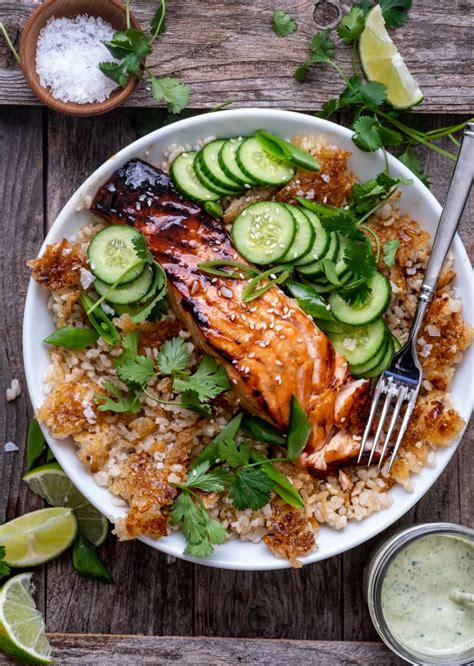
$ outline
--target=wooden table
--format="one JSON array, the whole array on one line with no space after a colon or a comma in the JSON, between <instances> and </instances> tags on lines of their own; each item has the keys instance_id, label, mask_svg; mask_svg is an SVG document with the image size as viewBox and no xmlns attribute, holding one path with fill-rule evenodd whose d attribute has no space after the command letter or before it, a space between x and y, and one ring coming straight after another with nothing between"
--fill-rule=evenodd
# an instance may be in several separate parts
<instances>
[{"instance_id":1,"label":"wooden table","mask_svg":"<svg viewBox=\"0 0 474 666\"><path fill-rule=\"evenodd\" d=\"M43 610L59 664L166 663L281 663L299 659L312 664L399 664L381 644L371 624L361 590L362 572L375 540L341 556L296 570L261 573L220 571L167 557L139 542L120 542L109 536L100 553L112 571L117 585L107 586L84 579L73 572L68 554L35 572L38 605ZM21 349L21 319L29 275L24 261L36 255L49 225L81 181L109 156L135 138L133 123L137 108L151 103L147 92L141 86L131 100L131 108L117 110L106 117L79 120L58 115L38 106L5 48L0 41L0 193L2 341L0 355L2 395L13 377L21 378L23 396L1 409L0 424L3 442L14 441L21 450L7 454L0 442L0 523L43 505L20 480L24 471L25 433L31 414L23 373ZM223 1L176 0L169 3L168 33L157 43L153 63L160 63L159 74L178 73L193 86L192 105L195 109L208 108L230 98L236 107L254 105L313 111L337 90L331 72L321 69L311 74L311 83L300 86L291 80L291 70L303 59L309 35L316 29L313 17L315 3L305 0L280 2L298 21L300 31L287 40L277 39L269 29L274 3L266 0ZM465 1L451 0L443 3L415 0L409 24L395 33L401 49L427 96L417 119L427 129L465 119L472 110L474 79L471 66L473 17ZM399 523L443 520L472 525L474 448L472 428L440 479L431 490ZM17 42L20 28L37 2L7 0L0 5L0 16ZM426 170L432 177L434 194L443 203L453 164L432 153L426 156ZM473 256L473 197L464 214L460 235ZM139 20L150 18L153 2L135 1ZM323 8L331 14L332 8L316 2L316 19L321 23ZM0 655L0 664L11 663Z\"/></svg>"}]
</instances>

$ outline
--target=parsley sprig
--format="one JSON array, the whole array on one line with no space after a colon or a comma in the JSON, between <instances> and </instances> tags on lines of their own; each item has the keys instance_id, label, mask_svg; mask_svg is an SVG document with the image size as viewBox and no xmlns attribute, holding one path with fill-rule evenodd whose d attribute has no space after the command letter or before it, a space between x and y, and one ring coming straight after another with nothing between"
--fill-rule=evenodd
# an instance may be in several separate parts
<instances>
[{"instance_id":1,"label":"parsley sprig","mask_svg":"<svg viewBox=\"0 0 474 666\"><path fill-rule=\"evenodd\" d=\"M99 68L104 75L116 82L122 87L126 87L130 76L146 80L150 87L152 95L157 101L165 103L169 112L175 114L180 113L188 104L190 93L189 86L181 83L177 78L171 77L156 78L146 65L146 57L151 54L154 41L165 30L165 17L166 9L165 0L160 0L159 5L151 20L149 37L142 31L131 27L130 16L130 0L125 0L127 30L115 32L112 39L103 42L111 54L117 61L109 61L100 63Z\"/></svg>"},{"instance_id":2,"label":"parsley sprig","mask_svg":"<svg viewBox=\"0 0 474 666\"><path fill-rule=\"evenodd\" d=\"M179 336L167 341L162 346L157 356L157 365L149 356L138 354L139 331L128 331L122 337L122 353L116 358L114 363L118 378L127 386L127 392L123 391L112 382L106 381L103 385L109 395L97 391L95 398L100 411L112 411L118 413L137 413L143 409L139 398L144 394L155 401L162 404L180 405L186 408L211 416L211 407L209 402L230 387L225 369L209 356L205 356L195 372L191 373L186 370L191 358L185 342ZM148 384L159 376L171 376L173 380L173 391L182 394L180 402L162 400L148 390Z\"/></svg>"},{"instance_id":3,"label":"parsley sprig","mask_svg":"<svg viewBox=\"0 0 474 666\"><path fill-rule=\"evenodd\" d=\"M328 65L336 71L345 85L339 96L324 103L317 116L328 119L335 113L344 109L352 112L353 141L362 150L369 152L382 148L399 146L404 148L400 160L428 186L430 180L424 175L421 161L412 148L418 145L423 145L451 160L456 160L456 154L445 149L436 143L440 139L447 136L457 148L460 145L454 134L464 128L465 122L427 132L408 125L401 120L399 112L390 106L386 99L386 87L381 83L368 81L364 78L358 55L358 41L364 28L366 16L373 4L368 0L363 0L355 5L344 15L335 32L344 44L352 45L352 75L347 75L336 62L336 44L333 38L334 31L329 29L316 33L310 41L308 59L294 71L294 78L298 81L304 81L309 70L314 65ZM397 28L407 21L411 0L378 0L388 28Z\"/></svg>"}]
</instances>

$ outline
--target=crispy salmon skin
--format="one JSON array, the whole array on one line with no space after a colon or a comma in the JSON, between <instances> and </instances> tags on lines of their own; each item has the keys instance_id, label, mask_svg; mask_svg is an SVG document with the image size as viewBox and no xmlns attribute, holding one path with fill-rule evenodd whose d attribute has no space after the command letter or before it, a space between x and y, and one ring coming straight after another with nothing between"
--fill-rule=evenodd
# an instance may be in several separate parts
<instances>
[{"instance_id":1,"label":"crispy salmon skin","mask_svg":"<svg viewBox=\"0 0 474 666\"><path fill-rule=\"evenodd\" d=\"M296 303L278 287L274 287L257 299L248 303L242 302L242 293L249 281L209 275L199 268L200 263L218 259L248 263L234 248L222 224L202 209L200 205L187 200L177 191L166 173L136 158L120 168L98 191L91 208L92 212L113 223L130 224L143 233L154 257L166 272L169 282L169 297L176 314L189 328L196 342L204 351L213 355L225 366L231 381L245 408L284 429L288 426L291 398L295 394L313 426L305 457L326 446L338 425L335 418L336 400L341 383L336 370L341 364L330 341ZM344 372L344 383L351 382L350 374Z\"/></svg>"}]
</instances>

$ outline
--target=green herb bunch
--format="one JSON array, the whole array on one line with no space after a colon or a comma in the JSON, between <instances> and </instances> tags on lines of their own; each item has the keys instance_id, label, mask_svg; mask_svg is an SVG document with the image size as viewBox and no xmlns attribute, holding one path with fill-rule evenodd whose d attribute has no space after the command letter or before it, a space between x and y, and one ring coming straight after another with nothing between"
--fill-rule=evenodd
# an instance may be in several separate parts
<instances>
[{"instance_id":1,"label":"green herb bunch","mask_svg":"<svg viewBox=\"0 0 474 666\"><path fill-rule=\"evenodd\" d=\"M346 74L336 62L336 44L334 40L334 31L329 29L316 33L311 40L308 59L294 71L294 78L298 81L304 81L310 68L315 65L329 65L338 73L345 86L339 96L324 103L317 116L327 119L337 112L344 110L352 113L353 142L362 150L371 152L381 148L399 147L403 149L398 158L428 186L430 180L424 175L422 161L413 150L413 146L422 145L452 160L456 160L456 154L446 150L435 142L439 139L447 136L457 148L460 144L453 134L463 129L464 123L425 132L410 126L401 120L400 113L386 102L386 87L380 83L366 80L360 63L358 47L360 36L364 28L367 14L373 5L369 0L360 0L343 17L335 31L342 42L347 45L352 45L352 74ZM387 28L397 28L407 21L412 0L380 0L379 3Z\"/></svg>"},{"instance_id":2,"label":"green herb bunch","mask_svg":"<svg viewBox=\"0 0 474 666\"><path fill-rule=\"evenodd\" d=\"M169 112L175 114L180 113L188 104L190 93L189 86L181 83L177 78L169 77L158 78L154 76L146 65L146 57L151 54L154 41L165 30L165 15L166 11L165 0L161 0L158 7L151 20L149 37L142 31L131 27L130 14L130 0L125 0L127 30L115 32L112 40L104 41L105 45L113 57L119 60L119 62L101 62L99 67L103 74L123 87L127 85L130 76L146 80L150 86L153 97L160 102L165 102Z\"/></svg>"}]
</instances>

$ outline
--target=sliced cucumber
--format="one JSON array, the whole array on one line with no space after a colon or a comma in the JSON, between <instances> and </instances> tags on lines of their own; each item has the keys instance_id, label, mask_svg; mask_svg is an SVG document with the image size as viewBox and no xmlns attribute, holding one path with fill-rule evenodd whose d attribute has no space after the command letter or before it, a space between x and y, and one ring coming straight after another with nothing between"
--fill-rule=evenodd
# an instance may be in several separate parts
<instances>
[{"instance_id":1,"label":"sliced cucumber","mask_svg":"<svg viewBox=\"0 0 474 666\"><path fill-rule=\"evenodd\" d=\"M386 369L390 364L394 355L394 338L390 335L388 339L388 343L385 354L379 365L359 375L362 378L374 378L380 376Z\"/></svg>"},{"instance_id":2,"label":"sliced cucumber","mask_svg":"<svg viewBox=\"0 0 474 666\"><path fill-rule=\"evenodd\" d=\"M97 233L89 244L88 255L91 270L96 277L108 284L113 284L123 275L120 285L133 281L143 273L145 266L145 262L140 260L133 243L134 238L139 241L142 237L140 233L131 227L124 225L110 225Z\"/></svg>"},{"instance_id":3,"label":"sliced cucumber","mask_svg":"<svg viewBox=\"0 0 474 666\"><path fill-rule=\"evenodd\" d=\"M235 247L248 261L258 264L267 264L279 261L286 254L294 240L296 229L296 222L286 205L274 202L259 202L249 206L241 212L232 225L232 236Z\"/></svg>"},{"instance_id":4,"label":"sliced cucumber","mask_svg":"<svg viewBox=\"0 0 474 666\"><path fill-rule=\"evenodd\" d=\"M301 274L313 277L324 277L324 272L322 269L320 260L302 264L297 261L296 270ZM333 261L337 256L339 244L339 238L337 232L330 232L330 242L324 258L327 258Z\"/></svg>"},{"instance_id":5,"label":"sliced cucumber","mask_svg":"<svg viewBox=\"0 0 474 666\"><path fill-rule=\"evenodd\" d=\"M376 355L384 344L386 336L386 327L383 319L378 319L372 323L365 326L346 327L341 333L329 333L329 337L337 352L345 357L351 366L364 364Z\"/></svg>"},{"instance_id":6,"label":"sliced cucumber","mask_svg":"<svg viewBox=\"0 0 474 666\"><path fill-rule=\"evenodd\" d=\"M387 331L383 343L377 353L365 363L357 365L351 365L351 372L354 376L359 377L367 372L369 372L375 368L380 365L384 358L390 343L389 344L389 339L390 335Z\"/></svg>"},{"instance_id":7,"label":"sliced cucumber","mask_svg":"<svg viewBox=\"0 0 474 666\"><path fill-rule=\"evenodd\" d=\"M286 206L294 218L296 223L296 232L295 237L288 252L284 255L280 261L280 263L292 262L300 258L310 251L313 245L315 235L315 231L313 226L310 222L308 217L298 208L287 203Z\"/></svg>"},{"instance_id":8,"label":"sliced cucumber","mask_svg":"<svg viewBox=\"0 0 474 666\"><path fill-rule=\"evenodd\" d=\"M391 294L391 288L387 279L381 273L377 272L367 282L370 292L369 297L363 305L351 305L344 300L336 293L332 292L329 298L329 302L332 314L340 321L349 325L358 326L371 323L384 314L390 302Z\"/></svg>"},{"instance_id":9,"label":"sliced cucumber","mask_svg":"<svg viewBox=\"0 0 474 666\"><path fill-rule=\"evenodd\" d=\"M329 249L331 237L329 233L323 228L317 215L311 211L301 209L301 212L307 216L314 229L315 233L313 244L309 252L302 258L295 262L298 271L300 266L305 265L318 261L324 257Z\"/></svg>"},{"instance_id":10,"label":"sliced cucumber","mask_svg":"<svg viewBox=\"0 0 474 666\"><path fill-rule=\"evenodd\" d=\"M99 279L94 282L94 288L100 296L105 296L106 300L113 304L125 304L134 303L143 299L148 292L152 283L153 277L153 270L148 265L141 275L134 281L125 285L116 287L111 289L109 285Z\"/></svg>"},{"instance_id":11,"label":"sliced cucumber","mask_svg":"<svg viewBox=\"0 0 474 666\"><path fill-rule=\"evenodd\" d=\"M219 194L220 197L225 196L235 196L235 191L228 188L221 187L214 183L206 174L202 167L201 162L197 160L197 153L193 163L193 168L196 175L198 179L206 188Z\"/></svg>"},{"instance_id":12,"label":"sliced cucumber","mask_svg":"<svg viewBox=\"0 0 474 666\"><path fill-rule=\"evenodd\" d=\"M192 152L183 153L176 158L173 163L170 171L171 177L177 189L190 199L200 202L216 201L220 198L220 194L210 190L203 185L196 175L193 165L196 154L193 150Z\"/></svg>"},{"instance_id":13,"label":"sliced cucumber","mask_svg":"<svg viewBox=\"0 0 474 666\"><path fill-rule=\"evenodd\" d=\"M236 154L240 146L244 140L243 138L235 138L226 140L220 149L218 159L220 167L227 176L237 182L245 188L248 188L257 184L259 184L242 171L237 163Z\"/></svg>"},{"instance_id":14,"label":"sliced cucumber","mask_svg":"<svg viewBox=\"0 0 474 666\"><path fill-rule=\"evenodd\" d=\"M236 180L226 175L220 166L218 159L219 153L222 147L226 141L222 139L217 139L206 144L198 153L195 159L199 164L201 170L209 180L219 188L230 190L234 192L240 192L243 188L242 184Z\"/></svg>"},{"instance_id":15,"label":"sliced cucumber","mask_svg":"<svg viewBox=\"0 0 474 666\"><path fill-rule=\"evenodd\" d=\"M239 168L250 178L256 183L263 185L270 185L277 186L285 184L292 179L296 171L294 167L272 156L263 149L259 141L255 137L244 139L237 152L236 157Z\"/></svg>"}]
</instances>

